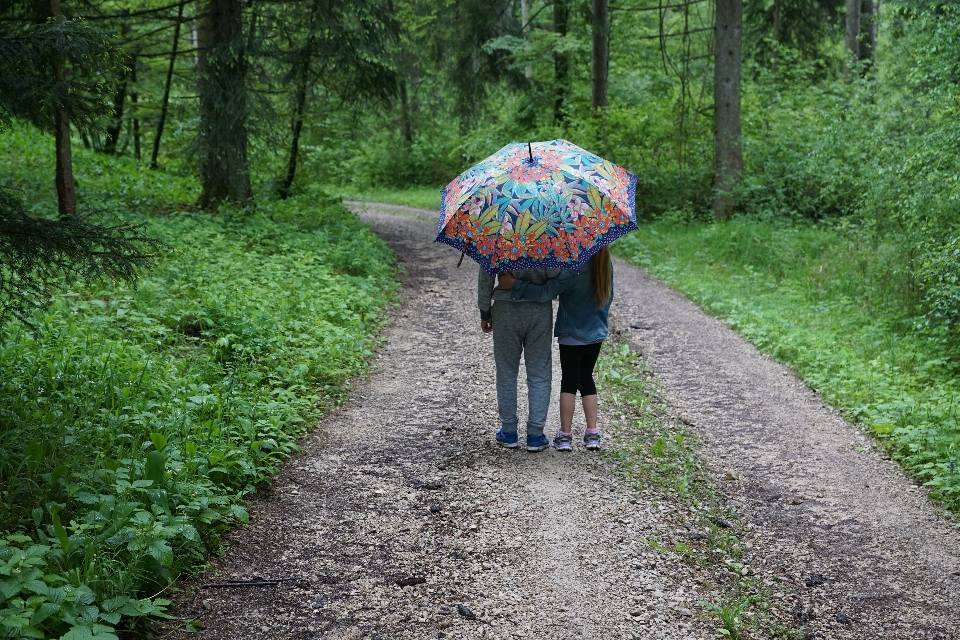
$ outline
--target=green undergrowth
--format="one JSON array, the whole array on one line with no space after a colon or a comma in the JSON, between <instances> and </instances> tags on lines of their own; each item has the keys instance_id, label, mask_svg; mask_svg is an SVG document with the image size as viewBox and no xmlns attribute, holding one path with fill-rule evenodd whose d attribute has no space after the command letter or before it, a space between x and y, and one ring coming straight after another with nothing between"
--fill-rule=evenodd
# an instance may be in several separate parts
<instances>
[{"instance_id":1,"label":"green undergrowth","mask_svg":"<svg viewBox=\"0 0 960 640\"><path fill-rule=\"evenodd\" d=\"M393 258L387 247L335 199L313 193L283 202L262 202L249 210L222 209L217 215L188 211L197 191L191 182L147 171L131 163L79 151L75 162L86 204L96 202L110 215L145 223L147 232L168 245L158 266L143 276L136 288L67 282L51 307L34 318L34 329L12 322L0 328L0 589L0 637L65 638L112 638L144 616L163 616L164 594L177 576L201 566L207 553L218 550L220 532L247 518L242 502L297 449L296 441L328 407L341 401L375 343L384 309L394 298ZM36 211L48 206L52 185L31 182L35 171L52 177L52 142L18 131L0 138L0 173L22 188Z\"/></svg>"},{"instance_id":2,"label":"green undergrowth","mask_svg":"<svg viewBox=\"0 0 960 640\"><path fill-rule=\"evenodd\" d=\"M432 187L413 187L405 189L377 188L358 189L347 187L328 187L331 192L340 193L344 200L353 200L369 202L378 202L420 208L433 211L439 211L441 189Z\"/></svg>"},{"instance_id":3,"label":"green undergrowth","mask_svg":"<svg viewBox=\"0 0 960 640\"><path fill-rule=\"evenodd\" d=\"M733 640L749 636L786 640L803 638L804 630L780 619L775 613L778 602L743 561L742 537L749 534L748 526L740 517L736 509L725 505L723 496L700 461L697 440L684 423L671 416L657 394L656 382L639 353L633 353L628 342L612 340L605 344L597 365L598 383L605 415L609 416L609 428L617 434L615 445L604 453L614 459L625 479L639 489L653 488L662 495L670 496L680 506L672 524L694 533L688 536L646 541L653 552L676 556L686 563L709 569L724 576L723 583L704 581L702 591L716 594L713 600L698 603L719 622L718 633Z\"/></svg>"},{"instance_id":4,"label":"green undergrowth","mask_svg":"<svg viewBox=\"0 0 960 640\"><path fill-rule=\"evenodd\" d=\"M866 425L887 447L891 455L928 488L932 497L954 512L960 511L960 384L957 379L957 363L943 339L925 330L920 318L911 317L913 309L905 256L894 238L884 238L853 227L820 225L801 227L736 218L730 222L709 224L666 222L645 225L616 244L618 255L648 270L733 327L763 351L794 369L806 382L849 419Z\"/></svg>"}]
</instances>

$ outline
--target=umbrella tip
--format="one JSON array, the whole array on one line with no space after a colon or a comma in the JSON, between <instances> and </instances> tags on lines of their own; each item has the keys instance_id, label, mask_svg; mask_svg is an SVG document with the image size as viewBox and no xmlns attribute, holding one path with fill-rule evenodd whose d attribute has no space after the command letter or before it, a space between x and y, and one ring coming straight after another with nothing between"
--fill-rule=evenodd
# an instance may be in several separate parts
<instances>
[{"instance_id":1,"label":"umbrella tip","mask_svg":"<svg viewBox=\"0 0 960 640\"><path fill-rule=\"evenodd\" d=\"M532 163L533 161L532 150L532 146L531 142L528 141L528 146L529 162Z\"/></svg>"}]
</instances>

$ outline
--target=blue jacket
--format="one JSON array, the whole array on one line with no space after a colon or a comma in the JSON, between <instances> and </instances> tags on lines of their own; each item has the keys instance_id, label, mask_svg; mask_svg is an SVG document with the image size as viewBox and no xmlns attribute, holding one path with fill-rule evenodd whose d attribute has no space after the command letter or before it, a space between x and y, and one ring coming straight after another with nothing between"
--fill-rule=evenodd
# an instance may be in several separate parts
<instances>
[{"instance_id":1,"label":"blue jacket","mask_svg":"<svg viewBox=\"0 0 960 640\"><path fill-rule=\"evenodd\" d=\"M593 289L591 275L591 261L587 261L580 271L564 270L556 277L539 286L518 279L513 283L511 296L513 300L547 301L559 296L560 303L557 313L554 331L555 337L571 337L583 343L591 343L605 340L608 335L608 315L613 296L611 290L611 299L599 310L593 302Z\"/></svg>"}]
</instances>

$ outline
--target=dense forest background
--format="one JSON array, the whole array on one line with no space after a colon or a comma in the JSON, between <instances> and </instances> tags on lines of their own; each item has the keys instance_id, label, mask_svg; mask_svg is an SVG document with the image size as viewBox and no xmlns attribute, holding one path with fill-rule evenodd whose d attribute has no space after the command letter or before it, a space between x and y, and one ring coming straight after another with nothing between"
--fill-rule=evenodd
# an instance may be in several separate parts
<instances>
[{"instance_id":1,"label":"dense forest background","mask_svg":"<svg viewBox=\"0 0 960 640\"><path fill-rule=\"evenodd\" d=\"M50 41L33 43L38 56L59 37L74 43L64 60L67 81L76 83L75 130L83 145L106 155L130 156L153 168L202 179L201 206L297 193L320 184L350 194L381 188L440 187L460 171L510 141L563 137L609 157L640 176L638 207L641 217L705 219L716 213L714 46L718 6L706 0L595 2L343 2L317 0L313 2L65 2L56 5L63 22L50 21L50 3L9 2L3 23L20 39L39 34ZM960 309L960 293L951 283L954 249L956 135L951 125L956 96L957 6L927 1L758 0L732 4L742 13L740 65L743 172L728 187L736 207L721 212L798 222L842 221L901 238L903 249L879 278L899 282L903 303L927 315L931 328L952 332ZM54 114L23 116L53 133ZM605 76L595 80L598 50ZM594 8L606 14L598 28Z\"/></svg>"},{"instance_id":2,"label":"dense forest background","mask_svg":"<svg viewBox=\"0 0 960 640\"><path fill-rule=\"evenodd\" d=\"M396 289L393 256L340 202L341 197L438 207L440 188L461 171L510 142L565 138L637 173L640 230L614 244L618 255L654 272L791 367L850 419L864 424L949 509L960 510L960 132L960 4L928 0L107 0L6 0L0 3L0 492L0 637L108 637L164 610L159 595L177 576L200 566L225 528L246 517L242 500L275 472L310 423L344 396L365 363Z\"/></svg>"}]
</instances>

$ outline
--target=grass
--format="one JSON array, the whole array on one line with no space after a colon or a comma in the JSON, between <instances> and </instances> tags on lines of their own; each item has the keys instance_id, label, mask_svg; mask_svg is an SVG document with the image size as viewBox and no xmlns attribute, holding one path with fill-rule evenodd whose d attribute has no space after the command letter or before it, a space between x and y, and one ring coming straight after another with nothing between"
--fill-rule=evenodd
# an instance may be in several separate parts
<instances>
[{"instance_id":1,"label":"grass","mask_svg":"<svg viewBox=\"0 0 960 640\"><path fill-rule=\"evenodd\" d=\"M432 211L439 211L441 187L418 187L407 189L376 188L372 189L357 189L349 187L330 187L329 190L340 194L344 200L354 200L370 202L378 202L426 209Z\"/></svg>"},{"instance_id":2,"label":"grass","mask_svg":"<svg viewBox=\"0 0 960 640\"><path fill-rule=\"evenodd\" d=\"M248 211L225 207L216 216L190 210L198 190L194 181L149 171L131 162L79 150L74 159L83 202L111 215L145 223L149 233L171 247L158 266L142 277L137 288L65 281L62 294L35 321L37 332L12 322L0 329L0 637L113 638L145 616L162 616L166 601L160 597L178 575L201 565L207 552L218 550L220 532L247 517L242 503L297 448L296 440L347 393L350 379L364 370L386 306L394 299L393 257L388 248L335 199L316 191L285 202L264 201ZM52 200L52 141L22 128L0 136L0 173L6 185L21 188L35 211L50 211Z\"/></svg>"},{"instance_id":3,"label":"grass","mask_svg":"<svg viewBox=\"0 0 960 640\"><path fill-rule=\"evenodd\" d=\"M878 240L857 229L821 225L794 227L747 219L712 224L665 222L648 224L616 244L615 251L627 260L645 268L736 329L766 353L788 365L851 421L863 423L886 444L891 454L930 490L930 495L955 512L960 510L960 386L956 378L956 364L948 358L942 342L917 330L917 321L905 315L902 257L894 240Z\"/></svg>"}]
</instances>

